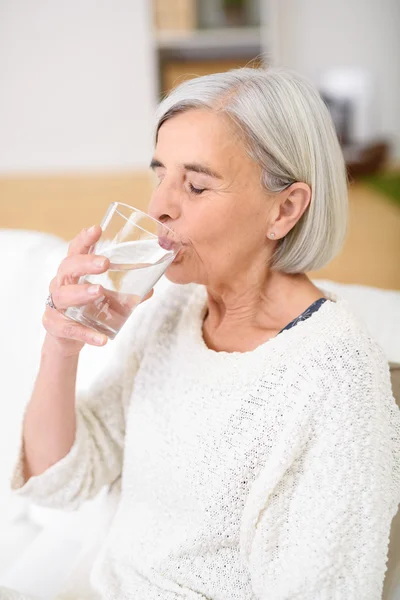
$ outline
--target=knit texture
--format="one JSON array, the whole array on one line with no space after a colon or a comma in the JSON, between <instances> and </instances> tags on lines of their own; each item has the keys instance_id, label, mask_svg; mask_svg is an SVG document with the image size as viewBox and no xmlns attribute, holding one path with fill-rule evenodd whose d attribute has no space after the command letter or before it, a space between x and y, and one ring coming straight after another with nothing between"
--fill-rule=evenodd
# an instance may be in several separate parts
<instances>
[{"instance_id":1,"label":"knit texture","mask_svg":"<svg viewBox=\"0 0 400 600\"><path fill-rule=\"evenodd\" d=\"M109 533L93 569L91 579L93 589L102 600L377 600L381 598L391 521L400 499L400 416L391 392L389 370L383 354L341 298L331 297L313 315L248 353L216 352L207 348L202 336L202 323L206 308L206 292L203 286L169 284L163 294L147 302L144 310L131 318L115 360L86 397L77 398L77 437L69 454L41 475L23 483L22 452L11 483L16 492L46 506L73 509L122 475L120 503Z\"/></svg>"}]
</instances>

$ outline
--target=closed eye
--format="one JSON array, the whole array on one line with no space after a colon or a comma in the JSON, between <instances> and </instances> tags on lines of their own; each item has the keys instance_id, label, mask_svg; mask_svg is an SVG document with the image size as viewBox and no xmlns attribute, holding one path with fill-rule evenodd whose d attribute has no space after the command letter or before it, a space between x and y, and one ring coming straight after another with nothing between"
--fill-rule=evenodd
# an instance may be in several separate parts
<instances>
[{"instance_id":1,"label":"closed eye","mask_svg":"<svg viewBox=\"0 0 400 600\"><path fill-rule=\"evenodd\" d=\"M190 182L189 184L189 188L191 193L199 195L205 191L207 189L205 188L198 188L194 187Z\"/></svg>"}]
</instances>

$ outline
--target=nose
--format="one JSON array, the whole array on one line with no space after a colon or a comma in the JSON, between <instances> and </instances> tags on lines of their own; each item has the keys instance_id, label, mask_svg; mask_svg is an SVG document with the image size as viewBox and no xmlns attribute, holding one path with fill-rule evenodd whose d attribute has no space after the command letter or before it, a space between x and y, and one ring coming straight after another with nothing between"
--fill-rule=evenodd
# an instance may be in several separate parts
<instances>
[{"instance_id":1,"label":"nose","mask_svg":"<svg viewBox=\"0 0 400 600\"><path fill-rule=\"evenodd\" d=\"M167 224L172 221L175 221L180 215L180 202L177 196L177 191L170 188L164 190L160 185L153 193L148 208L148 214L159 221Z\"/></svg>"}]
</instances>

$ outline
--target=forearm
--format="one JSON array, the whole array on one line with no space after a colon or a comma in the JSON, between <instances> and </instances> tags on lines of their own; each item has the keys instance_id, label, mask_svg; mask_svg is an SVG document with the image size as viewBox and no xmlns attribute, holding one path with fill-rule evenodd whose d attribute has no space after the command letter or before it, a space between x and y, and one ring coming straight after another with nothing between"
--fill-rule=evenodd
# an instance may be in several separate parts
<instances>
[{"instance_id":1,"label":"forearm","mask_svg":"<svg viewBox=\"0 0 400 600\"><path fill-rule=\"evenodd\" d=\"M43 346L39 371L35 384L32 396L26 411L23 427L24 463L24 473L26 482L31 476L39 475L67 455L74 443L76 431L75 400L75 394L76 378L79 355L69 356L63 356L52 339L47 337Z\"/></svg>"}]
</instances>

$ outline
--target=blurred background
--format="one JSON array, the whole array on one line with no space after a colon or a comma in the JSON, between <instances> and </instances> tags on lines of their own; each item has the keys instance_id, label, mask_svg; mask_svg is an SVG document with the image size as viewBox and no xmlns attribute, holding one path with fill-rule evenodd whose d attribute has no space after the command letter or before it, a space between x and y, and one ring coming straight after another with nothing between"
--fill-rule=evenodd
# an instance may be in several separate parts
<instances>
[{"instance_id":1,"label":"blurred background","mask_svg":"<svg viewBox=\"0 0 400 600\"><path fill-rule=\"evenodd\" d=\"M379 344L392 364L393 391L400 402L400 0L0 0L0 251L1 261L0 334L1 397L0 404L0 584L46 600L58 596L68 580L84 579L84 591L72 589L62 597L91 597L86 584L91 561L100 545L98 535L107 532L110 511L103 495L74 514L36 506L27 499L11 494L9 480L17 457L23 416L36 378L45 331L41 320L50 282L66 252L67 242L83 228L99 222L110 202L121 201L146 210L154 183L149 167L153 149L153 122L156 105L166 92L186 78L248 65L283 66L299 72L315 82L330 109L346 159L350 180L350 226L343 252L324 269L310 275L323 281L322 289L342 295ZM77 392L85 392L106 368L118 346L109 343L102 349L86 346L79 357ZM384 600L400 600L400 512L393 531Z\"/></svg>"},{"instance_id":2,"label":"blurred background","mask_svg":"<svg viewBox=\"0 0 400 600\"><path fill-rule=\"evenodd\" d=\"M0 228L33 230L51 233L68 240L82 228L99 221L109 202L120 201L145 209L154 183L147 167L151 158L153 116L158 100L170 89L185 78L247 65L271 65L291 68L309 77L319 88L333 115L350 174L350 227L343 253L316 276L338 281L400 290L400 0L112 0L0 0Z\"/></svg>"}]
</instances>

